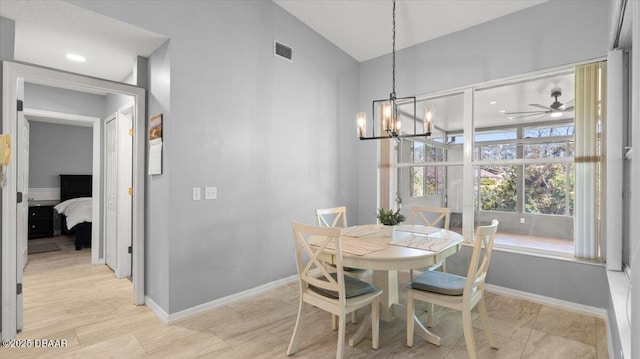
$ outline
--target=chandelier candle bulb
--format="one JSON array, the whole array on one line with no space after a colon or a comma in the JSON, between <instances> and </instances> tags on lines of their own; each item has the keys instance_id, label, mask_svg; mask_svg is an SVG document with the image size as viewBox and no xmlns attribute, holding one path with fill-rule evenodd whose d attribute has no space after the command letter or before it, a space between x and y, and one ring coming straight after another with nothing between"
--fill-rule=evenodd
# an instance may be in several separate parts
<instances>
[{"instance_id":1,"label":"chandelier candle bulb","mask_svg":"<svg viewBox=\"0 0 640 359\"><path fill-rule=\"evenodd\" d=\"M391 105L388 103L384 103L382 106L382 122L383 130L387 131L390 130L391 126Z\"/></svg>"},{"instance_id":2,"label":"chandelier candle bulb","mask_svg":"<svg viewBox=\"0 0 640 359\"><path fill-rule=\"evenodd\" d=\"M394 126L392 130L393 130L394 133L399 134L401 126L401 121L399 117L397 117L394 122Z\"/></svg>"},{"instance_id":3,"label":"chandelier candle bulb","mask_svg":"<svg viewBox=\"0 0 640 359\"><path fill-rule=\"evenodd\" d=\"M366 112L358 112L357 117L357 121L358 133L360 138L364 137L366 133Z\"/></svg>"},{"instance_id":4,"label":"chandelier candle bulb","mask_svg":"<svg viewBox=\"0 0 640 359\"><path fill-rule=\"evenodd\" d=\"M430 133L432 129L432 112L425 108L424 111L424 117L425 131L426 133Z\"/></svg>"}]
</instances>

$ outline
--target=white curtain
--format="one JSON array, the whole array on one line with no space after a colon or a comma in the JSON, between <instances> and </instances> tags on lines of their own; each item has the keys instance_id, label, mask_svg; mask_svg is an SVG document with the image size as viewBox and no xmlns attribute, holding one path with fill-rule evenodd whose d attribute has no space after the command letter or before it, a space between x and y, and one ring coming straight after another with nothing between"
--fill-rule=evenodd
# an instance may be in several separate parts
<instances>
[{"instance_id":1,"label":"white curtain","mask_svg":"<svg viewBox=\"0 0 640 359\"><path fill-rule=\"evenodd\" d=\"M604 255L602 239L601 208L603 184L601 176L603 172L603 157L602 130L605 126L606 108L606 62L599 62L576 67L575 76L575 181L574 241L576 257L601 261Z\"/></svg>"}]
</instances>

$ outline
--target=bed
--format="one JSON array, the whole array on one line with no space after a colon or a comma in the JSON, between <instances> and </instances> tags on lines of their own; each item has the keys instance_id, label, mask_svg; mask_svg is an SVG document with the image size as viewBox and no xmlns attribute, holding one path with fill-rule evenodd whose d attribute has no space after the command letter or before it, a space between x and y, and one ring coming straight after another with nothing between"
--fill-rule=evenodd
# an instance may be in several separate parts
<instances>
[{"instance_id":1,"label":"bed","mask_svg":"<svg viewBox=\"0 0 640 359\"><path fill-rule=\"evenodd\" d=\"M64 234L75 234L75 249L80 250L82 246L91 247L91 233L92 225L91 221L92 189L92 175L60 175L60 203L54 207L61 215L61 232Z\"/></svg>"}]
</instances>

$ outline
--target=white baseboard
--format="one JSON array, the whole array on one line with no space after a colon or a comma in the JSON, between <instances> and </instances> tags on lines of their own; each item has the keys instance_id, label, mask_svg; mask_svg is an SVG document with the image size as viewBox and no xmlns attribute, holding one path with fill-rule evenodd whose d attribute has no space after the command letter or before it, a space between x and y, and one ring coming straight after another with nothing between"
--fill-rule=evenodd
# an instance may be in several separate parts
<instances>
[{"instance_id":1,"label":"white baseboard","mask_svg":"<svg viewBox=\"0 0 640 359\"><path fill-rule=\"evenodd\" d=\"M165 311L154 301L149 297L145 295L145 305L150 308L163 323L167 324L168 322L169 314Z\"/></svg>"},{"instance_id":2,"label":"white baseboard","mask_svg":"<svg viewBox=\"0 0 640 359\"><path fill-rule=\"evenodd\" d=\"M53 200L58 201L60 198L60 188L29 188L29 194L28 192L29 199L38 200Z\"/></svg>"},{"instance_id":3,"label":"white baseboard","mask_svg":"<svg viewBox=\"0 0 640 359\"><path fill-rule=\"evenodd\" d=\"M486 284L486 290L489 292L525 300L564 310L575 312L581 314L596 316L606 320L607 318L607 313L606 309L589 306L567 301L535 294L489 284Z\"/></svg>"},{"instance_id":4,"label":"white baseboard","mask_svg":"<svg viewBox=\"0 0 640 359\"><path fill-rule=\"evenodd\" d=\"M287 285L298 280L298 274L292 276L274 281L242 292L237 293L205 303L168 315L162 309L158 307L161 312L157 312L152 308L162 320L165 314L167 316L166 323L170 323L182 319L186 318L207 310L221 307L241 301L264 293Z\"/></svg>"}]
</instances>

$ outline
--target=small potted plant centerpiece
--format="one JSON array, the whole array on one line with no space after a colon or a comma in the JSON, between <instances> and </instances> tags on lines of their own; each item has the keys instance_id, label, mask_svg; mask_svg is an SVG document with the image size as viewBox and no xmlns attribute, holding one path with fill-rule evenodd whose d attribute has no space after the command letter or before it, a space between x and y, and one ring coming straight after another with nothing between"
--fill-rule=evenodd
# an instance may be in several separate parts
<instances>
[{"instance_id":1,"label":"small potted plant centerpiece","mask_svg":"<svg viewBox=\"0 0 640 359\"><path fill-rule=\"evenodd\" d=\"M406 217L397 210L395 212L391 209L387 209L379 208L377 216L378 220L386 227L387 227L389 232L388 235L392 235L395 227L395 225L399 224L405 221Z\"/></svg>"}]
</instances>

